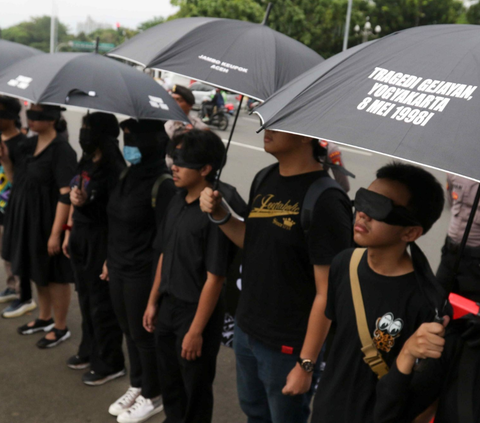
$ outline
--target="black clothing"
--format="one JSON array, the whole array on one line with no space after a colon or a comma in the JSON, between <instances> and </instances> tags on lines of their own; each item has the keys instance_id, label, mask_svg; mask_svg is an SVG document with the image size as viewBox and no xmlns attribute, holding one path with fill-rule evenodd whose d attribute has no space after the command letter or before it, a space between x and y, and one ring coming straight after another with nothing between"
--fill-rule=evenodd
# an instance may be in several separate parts
<instances>
[{"instance_id":1,"label":"black clothing","mask_svg":"<svg viewBox=\"0 0 480 423\"><path fill-rule=\"evenodd\" d=\"M449 292L453 292L470 299L476 302L480 302L480 289L479 285L480 277L480 247L465 247L457 274L454 274L454 267L458 257L459 244L454 244L447 236L446 242L442 248L441 262L437 271L436 276L441 285Z\"/></svg>"},{"instance_id":2,"label":"black clothing","mask_svg":"<svg viewBox=\"0 0 480 423\"><path fill-rule=\"evenodd\" d=\"M330 269L328 294L325 314L332 322L335 332L326 367L321 379L314 402L312 423L359 423L372 422L375 402L375 388L378 382L377 376L363 360L362 346L358 332L350 282L349 267L353 250L349 249L338 255L334 260ZM375 273L368 264L366 251L358 267L358 274L361 287L367 321L374 342L388 366L392 365L404 343L423 322L433 321L433 311L421 292L414 272L396 277L388 277Z\"/></svg>"},{"instance_id":3,"label":"black clothing","mask_svg":"<svg viewBox=\"0 0 480 423\"><path fill-rule=\"evenodd\" d=\"M90 159L82 159L77 168L76 176L72 180L70 184L72 188L76 186L80 189L80 183L87 194L87 202L81 207L75 207L73 215L73 220L85 223L95 223L103 226L107 226L107 204L111 193L118 182L121 173L125 167L125 163L119 154L115 155L113 151L106 150L104 154L110 153L111 157L107 159L102 157L100 161L94 162ZM118 151L118 147L111 146L114 148Z\"/></svg>"},{"instance_id":4,"label":"black clothing","mask_svg":"<svg viewBox=\"0 0 480 423\"><path fill-rule=\"evenodd\" d=\"M15 167L15 178L5 216L5 231L3 245L2 257L12 263L12 270L15 275L28 277L40 286L46 286L49 282L62 283L73 282L72 270L67 258L62 253L50 258L48 254L47 246L54 221L58 202L69 203L59 192L60 188L68 187L74 173L76 165L76 155L73 149L63 137L57 136L45 149L34 157L38 137L28 138L21 145L19 149Z\"/></svg>"},{"instance_id":5,"label":"black clothing","mask_svg":"<svg viewBox=\"0 0 480 423\"><path fill-rule=\"evenodd\" d=\"M148 301L152 285L152 280L149 274L139 279L109 270L109 280L110 293L116 316L126 339L130 365L130 383L132 387L141 388L143 396L148 399L154 398L160 394L159 376L157 366L154 334L146 331L143 326L143 317Z\"/></svg>"},{"instance_id":6,"label":"black clothing","mask_svg":"<svg viewBox=\"0 0 480 423\"><path fill-rule=\"evenodd\" d=\"M9 158L14 166L19 158L19 152L21 151L22 145L27 139L28 141L28 137L21 132L19 134L5 141L4 142L8 149L9 154Z\"/></svg>"},{"instance_id":7,"label":"black clothing","mask_svg":"<svg viewBox=\"0 0 480 423\"><path fill-rule=\"evenodd\" d=\"M285 346L299 352L302 347L316 290L313 265L329 265L335 255L352 245L352 216L350 203L341 192L333 189L324 192L315 207L308 236L305 234L300 222L300 214L306 192L312 183L320 177L329 177L326 171L321 171L286 177L281 176L277 168L272 170L260 184L256 192L250 192L249 215L246 221L246 232L244 246L243 277L242 291L236 315L238 325L247 334L275 349L280 349Z\"/></svg>"},{"instance_id":8,"label":"black clothing","mask_svg":"<svg viewBox=\"0 0 480 423\"><path fill-rule=\"evenodd\" d=\"M441 358L437 360L427 359L421 372L414 371L408 375L402 374L394 364L387 376L381 379L377 386L377 399L375 407L375 423L410 423L440 396L435 419L435 423L442 423L463 422L459 415L459 390L465 381L459 379L461 362L464 350L469 348L461 337L463 330L464 322L460 319L449 324L445 337L446 343ZM469 389L465 394L473 396L473 417L475 422L480 421L480 404L478 400L480 393L480 351L477 344L477 349L473 350L474 363L469 364L468 371L473 373L474 383L473 391Z\"/></svg>"},{"instance_id":9,"label":"black clothing","mask_svg":"<svg viewBox=\"0 0 480 423\"><path fill-rule=\"evenodd\" d=\"M20 301L23 303L32 299L32 295L31 282L29 278L24 276L23 276L21 277L20 278Z\"/></svg>"},{"instance_id":10,"label":"black clothing","mask_svg":"<svg viewBox=\"0 0 480 423\"><path fill-rule=\"evenodd\" d=\"M156 180L163 174L168 172L163 160L158 160L147 165L141 163L137 165L132 165L123 179L116 185L111 194L107 208L109 229L108 247L108 268L124 275L135 277L152 276L155 270L153 243L157 230L170 200L176 192L173 182L169 180L164 181L159 188L155 210L152 206L152 189Z\"/></svg>"},{"instance_id":11,"label":"black clothing","mask_svg":"<svg viewBox=\"0 0 480 423\"><path fill-rule=\"evenodd\" d=\"M107 243L107 231L105 226L89 223L74 220L73 226L69 242L69 248L82 317L82 331L88 331L82 337L90 340L89 352L85 353L81 347L78 354L82 357L89 357L91 369L100 375L106 375L118 372L124 368L124 358L122 350L123 335L118 323L111 301L108 283L99 277L106 257Z\"/></svg>"},{"instance_id":12,"label":"black clothing","mask_svg":"<svg viewBox=\"0 0 480 423\"><path fill-rule=\"evenodd\" d=\"M163 396L163 402L167 418L164 423L211 423L213 407L213 391L212 386L216 371L216 359L219 351L221 338L224 314L224 305L222 299L220 299L202 334L203 339L201 356L195 360L189 361L181 357L182 345L183 340L195 316L197 305L179 300L165 293L160 299L158 320L155 334L157 349L158 365Z\"/></svg>"},{"instance_id":13,"label":"black clothing","mask_svg":"<svg viewBox=\"0 0 480 423\"><path fill-rule=\"evenodd\" d=\"M190 303L198 303L208 272L218 276L226 276L229 250L231 243L218 226L210 222L207 215L201 211L198 199L190 204L185 201L186 191L181 191L176 194L171 201L162 224L162 229L159 235L163 257L160 293L167 293L180 300Z\"/></svg>"},{"instance_id":14,"label":"black clothing","mask_svg":"<svg viewBox=\"0 0 480 423\"><path fill-rule=\"evenodd\" d=\"M0 166L0 225L4 225L4 217L5 209L8 204L8 200L10 195L11 189L11 182L8 180L3 166ZM6 141L3 141L7 147L9 152L9 157L13 165L15 165L16 156L18 156L19 144L23 142L27 138L24 134L20 132L20 133Z\"/></svg>"},{"instance_id":15,"label":"black clothing","mask_svg":"<svg viewBox=\"0 0 480 423\"><path fill-rule=\"evenodd\" d=\"M73 217L74 222L69 241L69 248L82 317L82 341L79 348L78 355L84 358L89 358L92 370L101 375L116 373L124 368L124 358L122 350L123 335L116 318L111 301L108 284L99 277L102 272L103 265L107 257L107 218L106 209L109 196L111 191L118 180L121 172L125 166L123 159L112 150L119 149L112 143L110 150L105 146L102 157L98 162L94 162L90 159L83 158L79 164L76 175L70 185L84 189L87 194L87 201L83 206L74 208ZM105 143L111 140L107 139Z\"/></svg>"}]
</instances>

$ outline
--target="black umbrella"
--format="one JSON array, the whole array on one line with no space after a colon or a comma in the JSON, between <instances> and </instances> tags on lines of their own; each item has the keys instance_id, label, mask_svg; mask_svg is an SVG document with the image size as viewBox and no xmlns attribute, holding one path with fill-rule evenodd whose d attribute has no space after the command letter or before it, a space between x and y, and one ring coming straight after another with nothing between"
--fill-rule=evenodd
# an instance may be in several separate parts
<instances>
[{"instance_id":1,"label":"black umbrella","mask_svg":"<svg viewBox=\"0 0 480 423\"><path fill-rule=\"evenodd\" d=\"M130 61L151 68L171 72L207 83L242 95L232 127L226 149L228 151L243 100L243 95L260 100L264 100L285 84L312 67L323 61L322 57L301 43L266 26L271 5L270 3L263 24L227 19L201 17L178 19L158 25L140 34L108 53L111 56ZM220 178L221 169L216 179Z\"/></svg>"},{"instance_id":2,"label":"black umbrella","mask_svg":"<svg viewBox=\"0 0 480 423\"><path fill-rule=\"evenodd\" d=\"M0 39L0 71L1 71L12 65L17 62L35 55L45 54L41 51L18 43Z\"/></svg>"},{"instance_id":3,"label":"black umbrella","mask_svg":"<svg viewBox=\"0 0 480 423\"><path fill-rule=\"evenodd\" d=\"M264 25L237 20L201 17L177 19L158 25L140 34L108 53L109 56L125 59L147 67L172 72L259 100L264 100L285 84L312 67L323 61L322 57L301 43Z\"/></svg>"},{"instance_id":4,"label":"black umbrella","mask_svg":"<svg viewBox=\"0 0 480 423\"><path fill-rule=\"evenodd\" d=\"M0 93L10 96L24 99L36 103L72 106L112 113L116 113L140 119L174 120L188 122L188 118L167 92L149 76L129 66L97 54L81 53L56 53L35 56L17 63L0 72Z\"/></svg>"},{"instance_id":5,"label":"black umbrella","mask_svg":"<svg viewBox=\"0 0 480 423\"><path fill-rule=\"evenodd\" d=\"M315 137L380 153L480 180L479 151L478 135L480 131L480 92L476 92L480 81L478 66L480 62L480 27L471 25L432 25L405 30L348 50L322 63L282 88L257 109L265 128ZM462 245L464 247L480 197L479 189Z\"/></svg>"}]
</instances>

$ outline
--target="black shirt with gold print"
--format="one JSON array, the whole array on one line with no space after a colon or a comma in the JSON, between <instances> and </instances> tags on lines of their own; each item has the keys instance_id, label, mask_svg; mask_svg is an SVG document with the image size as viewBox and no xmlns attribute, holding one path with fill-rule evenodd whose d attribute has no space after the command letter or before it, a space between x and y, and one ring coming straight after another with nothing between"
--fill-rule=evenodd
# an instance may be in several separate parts
<instances>
[{"instance_id":1,"label":"black shirt with gold print","mask_svg":"<svg viewBox=\"0 0 480 423\"><path fill-rule=\"evenodd\" d=\"M329 177L326 171L320 171L286 177L280 175L277 166L263 180L256 191L250 193L249 212L246 222L242 285L242 293L236 316L238 325L247 334L272 347L288 353L297 353L301 348L306 332L310 310L316 293L313 265L329 265L335 255L352 245L352 217L350 203L340 191L331 189L324 192L315 207L309 232L306 236L299 220L305 195L310 185L320 177Z\"/></svg>"}]
</instances>

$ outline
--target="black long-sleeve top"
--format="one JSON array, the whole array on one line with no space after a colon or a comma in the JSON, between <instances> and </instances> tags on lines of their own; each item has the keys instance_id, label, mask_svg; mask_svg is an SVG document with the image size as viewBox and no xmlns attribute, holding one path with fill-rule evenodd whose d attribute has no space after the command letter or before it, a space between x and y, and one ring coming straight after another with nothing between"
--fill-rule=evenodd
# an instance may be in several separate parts
<instances>
[{"instance_id":1,"label":"black long-sleeve top","mask_svg":"<svg viewBox=\"0 0 480 423\"><path fill-rule=\"evenodd\" d=\"M401 373L394 364L388 374L379 381L376 392L377 397L374 414L376 423L410 423L438 398L439 402L434 423L451 423L460 422L458 395L461 384L465 382L459 375L460 361L464 348L470 348L461 336L465 328L465 321L454 321L449 325L446 335L445 349L440 359L429 359L422 367L422 371L413 371L408 375ZM476 346L474 355L476 359L469 365L469 371L473 372L474 381L473 392L473 412L474 422L480 422L480 360L480 347Z\"/></svg>"}]
</instances>

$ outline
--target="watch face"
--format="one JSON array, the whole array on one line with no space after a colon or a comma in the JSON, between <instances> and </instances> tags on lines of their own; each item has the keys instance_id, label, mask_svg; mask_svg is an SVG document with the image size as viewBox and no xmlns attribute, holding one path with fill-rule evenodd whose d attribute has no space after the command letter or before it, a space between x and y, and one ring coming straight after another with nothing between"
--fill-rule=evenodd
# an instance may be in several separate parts
<instances>
[{"instance_id":1,"label":"watch face","mask_svg":"<svg viewBox=\"0 0 480 423\"><path fill-rule=\"evenodd\" d=\"M301 365L302 365L303 369L307 372L312 372L314 368L314 364L309 360L304 360Z\"/></svg>"}]
</instances>

